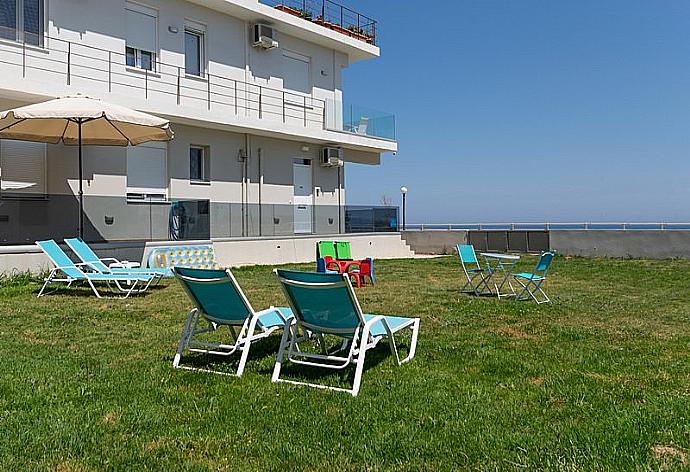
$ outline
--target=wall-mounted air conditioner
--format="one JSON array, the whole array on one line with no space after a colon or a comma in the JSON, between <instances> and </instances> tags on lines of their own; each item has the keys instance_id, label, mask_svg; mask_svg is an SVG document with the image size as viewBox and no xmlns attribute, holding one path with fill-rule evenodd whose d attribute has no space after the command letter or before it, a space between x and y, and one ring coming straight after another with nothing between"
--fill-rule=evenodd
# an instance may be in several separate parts
<instances>
[{"instance_id":1,"label":"wall-mounted air conditioner","mask_svg":"<svg viewBox=\"0 0 690 472\"><path fill-rule=\"evenodd\" d=\"M343 154L343 150L340 148L328 147L323 148L320 162L321 166L326 167L341 167L344 165Z\"/></svg>"},{"instance_id":2,"label":"wall-mounted air conditioner","mask_svg":"<svg viewBox=\"0 0 690 472\"><path fill-rule=\"evenodd\" d=\"M267 25L261 24L254 24L253 27L253 46L262 48L268 50L276 48L280 45L279 44L276 39L277 33L273 28Z\"/></svg>"}]
</instances>

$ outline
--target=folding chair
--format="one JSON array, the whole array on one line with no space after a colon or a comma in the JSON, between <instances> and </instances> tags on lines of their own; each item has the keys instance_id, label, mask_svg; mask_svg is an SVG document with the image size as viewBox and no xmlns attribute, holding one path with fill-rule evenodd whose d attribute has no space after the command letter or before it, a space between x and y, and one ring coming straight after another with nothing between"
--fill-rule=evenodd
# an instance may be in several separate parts
<instances>
[{"instance_id":1,"label":"folding chair","mask_svg":"<svg viewBox=\"0 0 690 472\"><path fill-rule=\"evenodd\" d=\"M483 293L492 293L487 281L487 270L482 268L478 260L473 245L464 245L458 244L456 247L461 264L465 275L467 279L467 283L462 287L461 292L470 293L474 293L477 297ZM486 288L486 292L480 292L481 288ZM465 290L469 285L470 291ZM478 283L474 282L479 279Z\"/></svg>"},{"instance_id":2,"label":"folding chair","mask_svg":"<svg viewBox=\"0 0 690 472\"><path fill-rule=\"evenodd\" d=\"M544 252L541 256L533 272L534 273L521 273L513 274L513 278L524 288L516 297L517 300L526 300L531 298L538 304L551 302L549 298L541 287L542 284L546 278L551 263L555 254L552 252ZM542 298L541 300L535 295L541 294Z\"/></svg>"},{"instance_id":3,"label":"folding chair","mask_svg":"<svg viewBox=\"0 0 690 472\"><path fill-rule=\"evenodd\" d=\"M293 320L290 308L272 307L257 313L252 307L230 270L208 269L196 269L176 267L172 270L196 307L189 312L173 363L173 367L219 374L241 376L245 367L252 342L267 337L277 330L285 327ZM184 366L180 365L182 354L186 351L223 356L229 356L241 349L241 355L239 365L235 374L230 374L207 369ZM205 339L206 335L215 332L222 328L228 328L232 343L220 343ZM199 327L200 322L205 326Z\"/></svg>"},{"instance_id":4,"label":"folding chair","mask_svg":"<svg viewBox=\"0 0 690 472\"><path fill-rule=\"evenodd\" d=\"M70 259L54 240L36 241L36 243L55 266L50 272L37 296L43 296L47 287L57 283L65 283L69 287L75 282L85 282L99 299L103 297L94 284L101 282L106 284L109 289L113 290L113 286L124 295L119 298L126 298L133 293L140 293L146 291L155 277L150 274L107 273L91 272L92 267L84 263L76 264Z\"/></svg>"},{"instance_id":5,"label":"folding chair","mask_svg":"<svg viewBox=\"0 0 690 472\"><path fill-rule=\"evenodd\" d=\"M415 355L420 319L364 314L361 309L347 274L330 274L289 271L275 269L293 311L296 321L284 331L272 378L273 382L282 382L344 392L356 396L360 388L366 352L377 345L382 339L387 338L397 365L410 361ZM280 374L284 357L294 364L341 370L352 364L356 364L353 386L347 389L312 383L281 379ZM407 328L411 330L411 338L407 357L400 359L393 335ZM320 354L302 349L303 343L318 341ZM335 337L339 345L329 352L325 336Z\"/></svg>"}]
</instances>

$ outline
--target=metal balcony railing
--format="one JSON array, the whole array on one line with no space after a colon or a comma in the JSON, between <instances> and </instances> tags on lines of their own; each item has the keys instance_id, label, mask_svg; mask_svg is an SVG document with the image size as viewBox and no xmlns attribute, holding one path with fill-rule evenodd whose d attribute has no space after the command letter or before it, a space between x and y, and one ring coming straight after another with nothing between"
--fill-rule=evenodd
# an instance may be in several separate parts
<instances>
[{"instance_id":1,"label":"metal balcony railing","mask_svg":"<svg viewBox=\"0 0 690 472\"><path fill-rule=\"evenodd\" d=\"M127 66L125 51L116 51L46 36L43 48L24 42L0 41L0 88L4 79L13 77L69 86L83 92L111 93L144 100L154 100L164 104L173 104L205 109L217 115L241 115L253 118L274 120L293 125L321 129L325 129L325 101L305 94L250 83L219 74L205 72L200 77L186 74L184 65L170 64L155 60L149 69ZM5 31L0 37L8 37L11 32Z\"/></svg>"},{"instance_id":2,"label":"metal balcony railing","mask_svg":"<svg viewBox=\"0 0 690 472\"><path fill-rule=\"evenodd\" d=\"M312 22L346 35L376 45L377 31L377 23L374 19L329 0L260 0L264 3L285 12Z\"/></svg>"}]
</instances>

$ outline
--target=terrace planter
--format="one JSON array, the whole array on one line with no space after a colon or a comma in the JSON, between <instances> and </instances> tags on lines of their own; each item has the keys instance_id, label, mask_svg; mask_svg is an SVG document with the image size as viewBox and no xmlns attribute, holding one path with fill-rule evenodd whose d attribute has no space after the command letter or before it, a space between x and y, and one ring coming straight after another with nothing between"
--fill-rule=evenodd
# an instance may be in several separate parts
<instances>
[{"instance_id":1,"label":"terrace planter","mask_svg":"<svg viewBox=\"0 0 690 472\"><path fill-rule=\"evenodd\" d=\"M275 10L276 9L297 17L301 17L302 15L300 11L294 8L284 5L279 5L275 6Z\"/></svg>"}]
</instances>

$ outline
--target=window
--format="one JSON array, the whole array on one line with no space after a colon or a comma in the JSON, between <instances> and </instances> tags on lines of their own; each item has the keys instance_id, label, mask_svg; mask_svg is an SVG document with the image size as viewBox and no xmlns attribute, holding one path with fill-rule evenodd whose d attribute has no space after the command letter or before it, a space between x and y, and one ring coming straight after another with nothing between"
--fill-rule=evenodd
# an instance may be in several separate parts
<instances>
[{"instance_id":1,"label":"window","mask_svg":"<svg viewBox=\"0 0 690 472\"><path fill-rule=\"evenodd\" d=\"M23 42L34 45L42 45L44 36L44 0L0 0L0 38L13 40Z\"/></svg>"},{"instance_id":2,"label":"window","mask_svg":"<svg viewBox=\"0 0 690 472\"><path fill-rule=\"evenodd\" d=\"M310 70L310 58L306 56L289 51L283 50L283 74L284 72L283 84L284 88L307 94L311 94L312 90Z\"/></svg>"},{"instance_id":3,"label":"window","mask_svg":"<svg viewBox=\"0 0 690 472\"><path fill-rule=\"evenodd\" d=\"M202 77L205 71L204 44L204 38L205 34L203 25L194 23L192 26L185 26L185 68L186 74Z\"/></svg>"},{"instance_id":4,"label":"window","mask_svg":"<svg viewBox=\"0 0 690 472\"><path fill-rule=\"evenodd\" d=\"M125 6L126 20L126 65L152 71L156 70L156 59L157 41L157 11L148 7L130 2L126 2Z\"/></svg>"},{"instance_id":5,"label":"window","mask_svg":"<svg viewBox=\"0 0 690 472\"><path fill-rule=\"evenodd\" d=\"M190 180L193 182L210 182L210 155L209 148L205 146L190 146Z\"/></svg>"},{"instance_id":6,"label":"window","mask_svg":"<svg viewBox=\"0 0 690 472\"><path fill-rule=\"evenodd\" d=\"M46 144L11 140L0 140L0 193L4 196L31 197L43 197L47 194L46 175L46 154L47 148Z\"/></svg>"},{"instance_id":7,"label":"window","mask_svg":"<svg viewBox=\"0 0 690 472\"><path fill-rule=\"evenodd\" d=\"M162 142L152 142L140 145L127 147L127 199L132 200L154 200L165 201L167 197L168 178L167 173L167 143Z\"/></svg>"}]
</instances>

